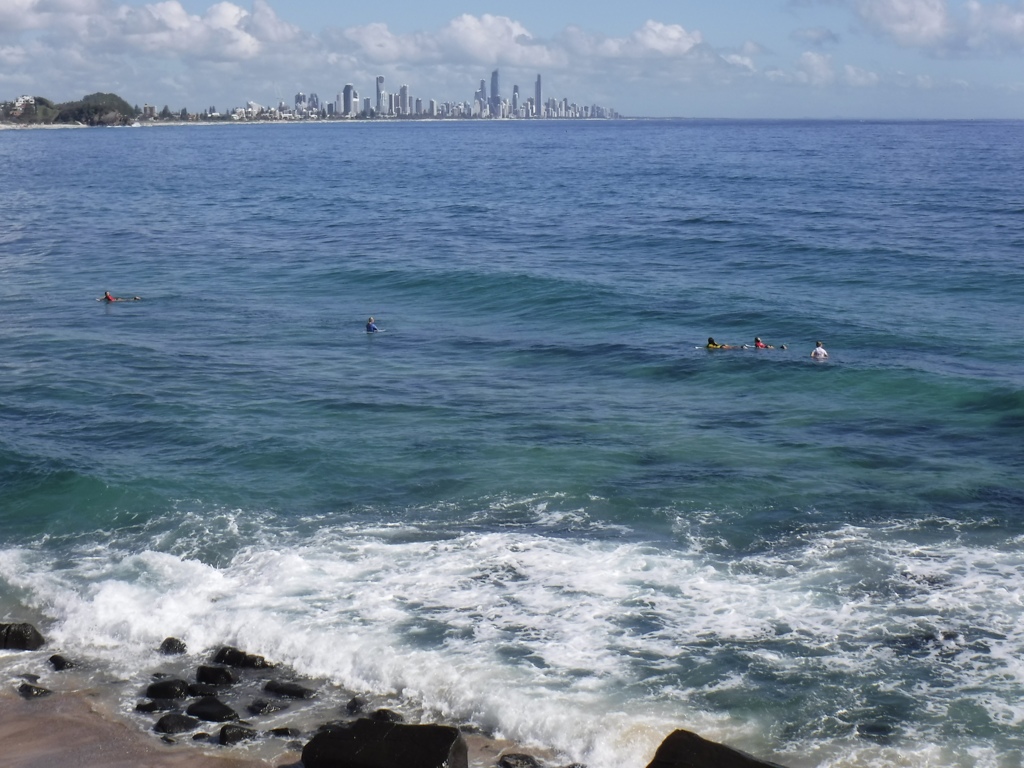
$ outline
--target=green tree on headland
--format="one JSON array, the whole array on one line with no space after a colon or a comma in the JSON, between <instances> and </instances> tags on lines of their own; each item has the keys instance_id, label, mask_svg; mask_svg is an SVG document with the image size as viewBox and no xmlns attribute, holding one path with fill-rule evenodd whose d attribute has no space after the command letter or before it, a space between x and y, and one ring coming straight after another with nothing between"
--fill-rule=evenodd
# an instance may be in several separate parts
<instances>
[{"instance_id":1,"label":"green tree on headland","mask_svg":"<svg viewBox=\"0 0 1024 768\"><path fill-rule=\"evenodd\" d=\"M59 112L52 121L59 123L80 123L88 125L114 125L127 123L134 118L135 112L131 105L115 94L103 93L96 93L85 96L79 101L62 104L58 106Z\"/></svg>"}]
</instances>

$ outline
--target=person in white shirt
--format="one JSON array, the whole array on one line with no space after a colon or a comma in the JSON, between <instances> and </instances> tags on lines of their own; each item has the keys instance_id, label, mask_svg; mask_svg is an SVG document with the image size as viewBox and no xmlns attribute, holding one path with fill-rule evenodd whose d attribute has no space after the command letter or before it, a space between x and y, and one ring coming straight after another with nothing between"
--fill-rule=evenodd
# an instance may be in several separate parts
<instances>
[{"instance_id":1,"label":"person in white shirt","mask_svg":"<svg viewBox=\"0 0 1024 768\"><path fill-rule=\"evenodd\" d=\"M810 354L811 359L822 360L828 359L829 356L826 350L824 349L822 341L817 341L815 347Z\"/></svg>"}]
</instances>

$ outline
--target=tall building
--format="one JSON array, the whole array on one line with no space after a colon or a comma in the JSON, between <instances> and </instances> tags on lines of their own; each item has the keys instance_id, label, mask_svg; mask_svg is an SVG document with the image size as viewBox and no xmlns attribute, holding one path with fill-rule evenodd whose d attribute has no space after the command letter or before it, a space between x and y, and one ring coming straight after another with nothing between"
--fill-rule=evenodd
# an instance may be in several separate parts
<instances>
[{"instance_id":1,"label":"tall building","mask_svg":"<svg viewBox=\"0 0 1024 768\"><path fill-rule=\"evenodd\" d=\"M490 111L492 117L501 117L501 100L499 86L499 73L496 68L491 75L491 79L490 96L488 100Z\"/></svg>"},{"instance_id":2,"label":"tall building","mask_svg":"<svg viewBox=\"0 0 1024 768\"><path fill-rule=\"evenodd\" d=\"M387 105L384 90L384 76L378 76L376 79L376 95L377 99L376 104L376 110L378 115L386 112Z\"/></svg>"},{"instance_id":3,"label":"tall building","mask_svg":"<svg viewBox=\"0 0 1024 768\"><path fill-rule=\"evenodd\" d=\"M399 108L403 116L408 116L411 112L409 97L409 89L408 85L402 85L399 92L400 96L399 101Z\"/></svg>"},{"instance_id":4,"label":"tall building","mask_svg":"<svg viewBox=\"0 0 1024 768\"><path fill-rule=\"evenodd\" d=\"M353 84L346 84L343 89L342 96L342 105L341 114L347 116L351 116L357 108L358 98L355 94L355 90Z\"/></svg>"},{"instance_id":5,"label":"tall building","mask_svg":"<svg viewBox=\"0 0 1024 768\"><path fill-rule=\"evenodd\" d=\"M519 103L519 98L520 98L518 85L513 85L512 104L512 112L514 116L518 117Z\"/></svg>"},{"instance_id":6,"label":"tall building","mask_svg":"<svg viewBox=\"0 0 1024 768\"><path fill-rule=\"evenodd\" d=\"M534 99L535 109L535 117L543 117L542 85L541 76L542 75L538 74L535 85L535 95Z\"/></svg>"}]
</instances>

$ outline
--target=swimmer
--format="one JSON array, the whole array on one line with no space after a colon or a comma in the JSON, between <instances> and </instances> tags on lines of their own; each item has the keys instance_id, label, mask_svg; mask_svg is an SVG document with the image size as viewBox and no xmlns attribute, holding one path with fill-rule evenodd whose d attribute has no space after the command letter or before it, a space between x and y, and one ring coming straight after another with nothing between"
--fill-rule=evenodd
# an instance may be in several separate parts
<instances>
[{"instance_id":1,"label":"swimmer","mask_svg":"<svg viewBox=\"0 0 1024 768\"><path fill-rule=\"evenodd\" d=\"M829 356L826 350L824 349L822 341L817 341L815 348L810 352L810 357L815 360L823 360L828 359Z\"/></svg>"},{"instance_id":2,"label":"swimmer","mask_svg":"<svg viewBox=\"0 0 1024 768\"><path fill-rule=\"evenodd\" d=\"M366 333L375 333L379 331L379 330L374 321L374 319L371 315L368 319L366 326Z\"/></svg>"}]
</instances>

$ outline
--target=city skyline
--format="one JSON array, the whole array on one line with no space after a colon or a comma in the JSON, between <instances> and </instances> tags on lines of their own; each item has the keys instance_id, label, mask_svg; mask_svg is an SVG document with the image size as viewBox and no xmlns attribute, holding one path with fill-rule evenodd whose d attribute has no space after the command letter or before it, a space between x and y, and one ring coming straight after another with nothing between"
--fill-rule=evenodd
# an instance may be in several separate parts
<instances>
[{"instance_id":1,"label":"city skyline","mask_svg":"<svg viewBox=\"0 0 1024 768\"><path fill-rule=\"evenodd\" d=\"M518 0L514 6L470 0L441 0L428 6L393 0L352 8L317 0L223 0L59 0L0 0L0 92L9 98L28 93L66 102L100 90L123 94L127 99L174 105L228 104L242 98L272 105L313 84L333 96L344 83L368 85L376 107L373 79L378 76L440 101L465 99L465 87L498 68L501 83L519 84L523 101L538 71L561 92L585 104L613 104L621 114L640 117L773 117L1024 118L1024 2L1020 0L728 0L714 5L654 0L597 8L572 0L554 6L534 0ZM499 96L511 102L513 92L499 84Z\"/></svg>"},{"instance_id":2,"label":"city skyline","mask_svg":"<svg viewBox=\"0 0 1024 768\"><path fill-rule=\"evenodd\" d=\"M254 119L262 116L275 119L331 117L336 118L409 118L418 117L470 119L605 119L622 117L617 111L607 105L579 104L568 97L543 97L542 75L538 73L534 82L533 95L525 99L520 98L519 84L514 84L510 98L506 99L501 95L499 68L491 72L489 90L486 79L481 79L472 101L442 101L412 94L407 84L400 85L397 91L388 91L386 76L379 75L374 78L374 98L360 95L358 88L352 83L346 83L332 100L322 99L317 91L296 93L291 104L281 99L274 105L266 105L250 100L243 106L233 106L221 112L214 105L202 111L203 116L233 115L239 118ZM146 117L155 117L157 108L147 102L142 110ZM169 111L176 115L187 110L187 106ZM190 114L199 114L188 109Z\"/></svg>"}]
</instances>

